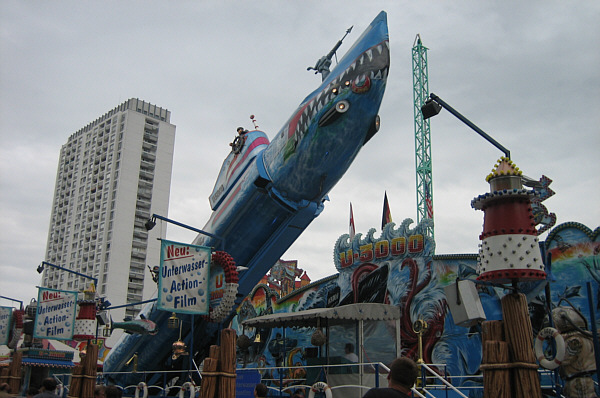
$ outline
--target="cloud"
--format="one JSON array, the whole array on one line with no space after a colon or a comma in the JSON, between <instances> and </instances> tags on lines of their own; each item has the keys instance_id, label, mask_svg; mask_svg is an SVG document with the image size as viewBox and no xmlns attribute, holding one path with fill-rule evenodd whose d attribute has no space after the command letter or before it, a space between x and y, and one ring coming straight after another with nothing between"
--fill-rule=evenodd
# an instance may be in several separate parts
<instances>
[{"instance_id":1,"label":"cloud","mask_svg":"<svg viewBox=\"0 0 600 398\"><path fill-rule=\"evenodd\" d=\"M416 207L411 48L418 32L428 49L430 89L506 147L525 174L538 179L543 173L552 179L556 195L547 201L548 210L557 213L559 222L578 221L594 229L599 223L599 121L594 112L600 105L600 56L598 48L600 7L596 3L530 2L487 3L477 2L442 2L424 8L420 3L376 1L368 5L359 1L299 2L162 2L86 3L71 1L33 3L8 0L0 3L0 140L0 193L3 228L0 247L1 294L27 301L36 295L34 286L40 281L34 268L43 260L59 150L72 133L132 96L169 109L177 129L169 216L200 229L211 214L207 198L238 125L251 127L249 115L255 114L260 128L272 138L304 97L318 85L321 79L305 69L330 50L351 24L355 27L339 50L340 57L382 8L388 12L392 66L381 111L382 129L363 149L348 172L331 192L325 210L286 253L284 259L297 259L313 280L334 273L332 254L334 242L348 230L349 205L352 201L358 233L380 227L383 195L387 190L394 222L416 217ZM431 120L436 253L476 252L483 214L470 208L470 199L490 189L484 178L502 153L445 111ZM188 233L170 226L168 238L192 240Z\"/></svg>"}]
</instances>

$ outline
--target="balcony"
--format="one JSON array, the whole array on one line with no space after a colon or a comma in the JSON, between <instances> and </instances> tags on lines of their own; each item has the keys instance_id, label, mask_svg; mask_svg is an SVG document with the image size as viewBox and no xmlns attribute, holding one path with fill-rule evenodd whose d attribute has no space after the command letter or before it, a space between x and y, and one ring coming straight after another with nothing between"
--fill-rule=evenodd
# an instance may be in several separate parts
<instances>
[{"instance_id":1,"label":"balcony","mask_svg":"<svg viewBox=\"0 0 600 398\"><path fill-rule=\"evenodd\" d=\"M152 134L147 131L145 131L143 138L148 141L152 143L156 144L158 140L158 137L154 134Z\"/></svg>"},{"instance_id":2,"label":"balcony","mask_svg":"<svg viewBox=\"0 0 600 398\"><path fill-rule=\"evenodd\" d=\"M142 156L141 154L142 160L151 162L152 164L154 163L156 159L156 155L153 153L142 151Z\"/></svg>"},{"instance_id":3,"label":"balcony","mask_svg":"<svg viewBox=\"0 0 600 398\"><path fill-rule=\"evenodd\" d=\"M142 169L140 169L140 174L139 172L140 179L145 179L145 180L150 182L153 181L154 174L152 173L154 172L149 172Z\"/></svg>"},{"instance_id":4,"label":"balcony","mask_svg":"<svg viewBox=\"0 0 600 398\"><path fill-rule=\"evenodd\" d=\"M145 138L143 141L142 148L149 151L154 152L156 152L157 146L155 143L147 141Z\"/></svg>"},{"instance_id":5,"label":"balcony","mask_svg":"<svg viewBox=\"0 0 600 398\"><path fill-rule=\"evenodd\" d=\"M146 257L146 255L144 252L140 252L135 250L132 250L131 254L131 258L134 259L139 259L143 261L145 261Z\"/></svg>"},{"instance_id":6,"label":"balcony","mask_svg":"<svg viewBox=\"0 0 600 398\"><path fill-rule=\"evenodd\" d=\"M140 169L146 171L154 171L155 167L155 166L154 162L150 162L143 160L142 160L140 164Z\"/></svg>"},{"instance_id":7,"label":"balcony","mask_svg":"<svg viewBox=\"0 0 600 398\"><path fill-rule=\"evenodd\" d=\"M128 284L128 289L131 289L142 290L144 286L143 284L143 280L136 280L135 282L130 279L129 283Z\"/></svg>"}]
</instances>

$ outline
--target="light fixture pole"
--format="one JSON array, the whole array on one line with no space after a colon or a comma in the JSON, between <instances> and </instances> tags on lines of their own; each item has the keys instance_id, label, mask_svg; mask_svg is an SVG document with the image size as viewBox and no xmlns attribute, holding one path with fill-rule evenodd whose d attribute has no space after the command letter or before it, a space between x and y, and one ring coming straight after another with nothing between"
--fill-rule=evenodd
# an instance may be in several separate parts
<instances>
[{"instance_id":1,"label":"light fixture pole","mask_svg":"<svg viewBox=\"0 0 600 398\"><path fill-rule=\"evenodd\" d=\"M19 300L4 296L0 296L1 299L4 299L9 300L14 302L18 302L20 305L20 309L24 308L23 307L23 302Z\"/></svg>"},{"instance_id":2,"label":"light fixture pole","mask_svg":"<svg viewBox=\"0 0 600 398\"><path fill-rule=\"evenodd\" d=\"M510 151L499 143L469 120L432 92L430 96L430 99L420 108L424 119L428 119L433 116L437 115L441 110L443 108L447 110L456 117L501 151L505 154L506 158L510 159Z\"/></svg>"},{"instance_id":3,"label":"light fixture pole","mask_svg":"<svg viewBox=\"0 0 600 398\"><path fill-rule=\"evenodd\" d=\"M45 261L41 261L43 262L37 267L37 272L41 274L43 272L45 264L46 265L52 267L71 273L85 278L90 279L94 282L94 286L97 287L98 283L98 279L94 277L77 272L57 265Z\"/></svg>"},{"instance_id":4,"label":"light fixture pole","mask_svg":"<svg viewBox=\"0 0 600 398\"><path fill-rule=\"evenodd\" d=\"M145 223L145 227L148 231L154 228L156 224L156 219L158 219L182 227L218 240L222 243L220 245L222 250L224 250L225 243L225 239L221 237L212 234L196 228L190 226L168 218L155 214L153 214L151 218Z\"/></svg>"},{"instance_id":5,"label":"light fixture pole","mask_svg":"<svg viewBox=\"0 0 600 398\"><path fill-rule=\"evenodd\" d=\"M157 301L157 298L153 298L151 299L150 299L138 302L119 305L113 306L113 305L109 303L110 304L103 309L109 310L113 310L116 309L129 307L148 303Z\"/></svg>"}]
</instances>

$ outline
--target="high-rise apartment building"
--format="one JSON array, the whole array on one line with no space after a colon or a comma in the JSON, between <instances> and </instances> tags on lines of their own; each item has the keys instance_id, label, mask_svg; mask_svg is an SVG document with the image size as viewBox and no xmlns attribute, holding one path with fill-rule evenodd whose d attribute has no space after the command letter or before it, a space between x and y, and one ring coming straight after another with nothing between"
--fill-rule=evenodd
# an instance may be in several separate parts
<instances>
[{"instance_id":1,"label":"high-rise apartment building","mask_svg":"<svg viewBox=\"0 0 600 398\"><path fill-rule=\"evenodd\" d=\"M166 233L159 228L147 232L144 224L154 213L167 216L168 210L175 134L176 127L170 123L170 111L138 99L129 99L71 135L60 151L46 253L46 261L72 271L98 279L97 292L102 297L106 297L114 306L130 303L138 303L147 299L156 291L156 285L146 267L160 264L160 241L156 238L164 238ZM90 279L52 267L45 267L42 286L63 290L80 291L89 285ZM135 316L142 306L137 305L110 312L117 321L126 315Z\"/></svg>"}]
</instances>

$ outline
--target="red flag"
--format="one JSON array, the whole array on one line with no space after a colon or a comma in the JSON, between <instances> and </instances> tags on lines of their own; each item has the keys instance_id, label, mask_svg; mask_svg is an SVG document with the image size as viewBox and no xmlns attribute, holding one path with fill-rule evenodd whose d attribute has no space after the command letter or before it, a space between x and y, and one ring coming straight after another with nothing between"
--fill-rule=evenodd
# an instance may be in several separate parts
<instances>
[{"instance_id":1,"label":"red flag","mask_svg":"<svg viewBox=\"0 0 600 398\"><path fill-rule=\"evenodd\" d=\"M352 205L350 202L350 211L349 230L350 240L352 240L354 238L355 234L355 227L353 214Z\"/></svg>"},{"instance_id":2,"label":"red flag","mask_svg":"<svg viewBox=\"0 0 600 398\"><path fill-rule=\"evenodd\" d=\"M387 193L385 191L384 198L383 210L382 221L382 231L386 224L392 222L392 218L389 206L387 197Z\"/></svg>"},{"instance_id":3,"label":"red flag","mask_svg":"<svg viewBox=\"0 0 600 398\"><path fill-rule=\"evenodd\" d=\"M425 197L425 201L427 209L427 218L432 219L433 219L433 204L430 192L429 185L425 179L424 183Z\"/></svg>"}]
</instances>

